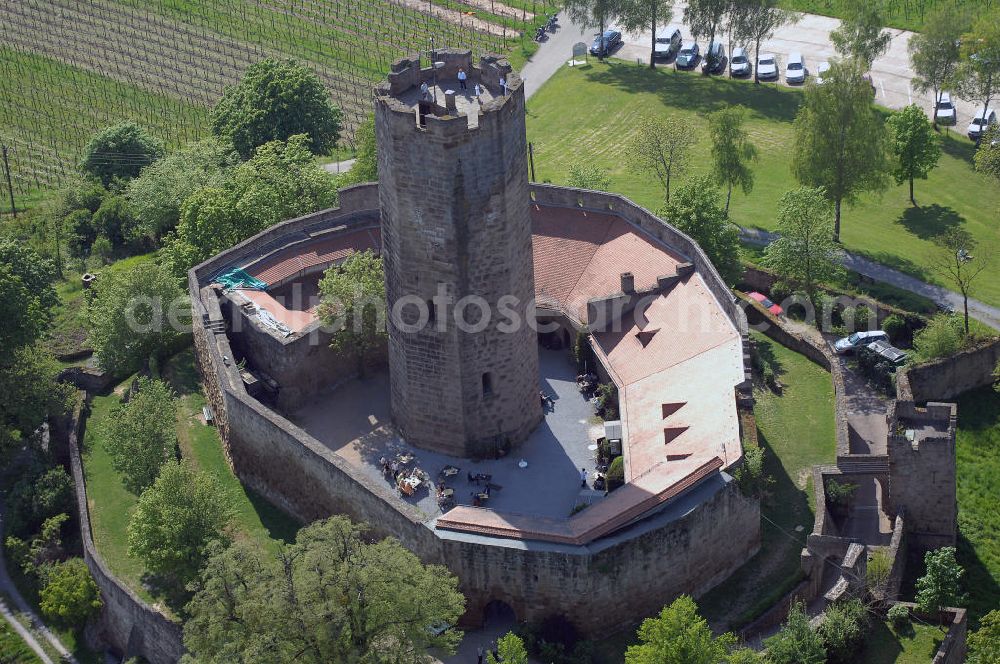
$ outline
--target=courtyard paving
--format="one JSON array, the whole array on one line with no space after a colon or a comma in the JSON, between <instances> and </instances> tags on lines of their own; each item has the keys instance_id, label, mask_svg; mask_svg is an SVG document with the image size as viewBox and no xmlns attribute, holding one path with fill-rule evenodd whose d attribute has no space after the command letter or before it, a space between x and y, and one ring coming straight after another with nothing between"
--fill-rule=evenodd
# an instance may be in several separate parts
<instances>
[{"instance_id":1,"label":"courtyard paving","mask_svg":"<svg viewBox=\"0 0 1000 664\"><path fill-rule=\"evenodd\" d=\"M552 397L554 405L547 409L545 418L528 439L508 456L497 460L471 460L423 450L407 444L391 426L388 373L383 371L365 378L352 380L320 393L289 415L289 419L371 478L391 484L382 475L378 461L384 455L388 460L400 453L411 453L416 457L413 463L435 479L446 464L460 467L459 475L445 483L454 490L457 504L472 505L472 493L481 488L467 481L468 473L492 474L492 482L502 488L493 491L485 507L507 512L552 517L568 517L576 504L600 501L602 493L581 488L580 471L584 467L592 478L595 467L595 452L589 449L603 433L602 425L594 419L593 407L577 388L575 370L566 351L552 351L539 348L540 389ZM414 495L403 499L417 506L431 519L440 514L434 488L421 486ZM521 459L527 462L527 468L518 467Z\"/></svg>"}]
</instances>

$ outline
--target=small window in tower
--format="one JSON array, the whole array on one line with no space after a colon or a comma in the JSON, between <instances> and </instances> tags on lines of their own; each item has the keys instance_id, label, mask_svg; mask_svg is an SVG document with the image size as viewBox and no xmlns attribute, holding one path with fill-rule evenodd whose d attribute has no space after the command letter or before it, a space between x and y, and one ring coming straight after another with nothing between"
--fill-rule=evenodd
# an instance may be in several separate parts
<instances>
[{"instance_id":1,"label":"small window in tower","mask_svg":"<svg viewBox=\"0 0 1000 664\"><path fill-rule=\"evenodd\" d=\"M492 396L493 392L493 382L492 373L488 372L482 374L482 389L484 398Z\"/></svg>"},{"instance_id":2,"label":"small window in tower","mask_svg":"<svg viewBox=\"0 0 1000 664\"><path fill-rule=\"evenodd\" d=\"M428 299L426 303L428 312L428 326L432 326L435 322L436 307L433 299Z\"/></svg>"}]
</instances>

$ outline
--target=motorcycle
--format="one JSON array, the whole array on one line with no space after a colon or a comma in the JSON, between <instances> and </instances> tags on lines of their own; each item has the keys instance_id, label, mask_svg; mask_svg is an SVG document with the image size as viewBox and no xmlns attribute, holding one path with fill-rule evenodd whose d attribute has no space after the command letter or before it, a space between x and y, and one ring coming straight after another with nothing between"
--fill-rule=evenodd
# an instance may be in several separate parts
<instances>
[{"instance_id":1,"label":"motorcycle","mask_svg":"<svg viewBox=\"0 0 1000 664\"><path fill-rule=\"evenodd\" d=\"M535 41L539 42L543 41L546 37L546 28L543 26L539 26L536 31L534 39Z\"/></svg>"},{"instance_id":2,"label":"motorcycle","mask_svg":"<svg viewBox=\"0 0 1000 664\"><path fill-rule=\"evenodd\" d=\"M552 14L548 19L546 25L546 29L550 32L554 33L558 28L558 19L556 14Z\"/></svg>"}]
</instances>

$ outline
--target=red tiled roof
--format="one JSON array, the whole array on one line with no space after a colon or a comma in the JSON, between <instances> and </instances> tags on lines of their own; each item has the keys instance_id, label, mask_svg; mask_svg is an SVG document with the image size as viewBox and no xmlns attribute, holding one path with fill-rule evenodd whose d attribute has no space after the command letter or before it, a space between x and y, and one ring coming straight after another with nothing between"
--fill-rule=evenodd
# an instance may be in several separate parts
<instances>
[{"instance_id":1,"label":"red tiled roof","mask_svg":"<svg viewBox=\"0 0 1000 664\"><path fill-rule=\"evenodd\" d=\"M380 229L362 229L353 232L333 234L329 237L289 247L245 268L248 273L270 285L279 283L309 268L333 263L343 259L356 251L373 250L377 251L380 247Z\"/></svg>"}]
</instances>

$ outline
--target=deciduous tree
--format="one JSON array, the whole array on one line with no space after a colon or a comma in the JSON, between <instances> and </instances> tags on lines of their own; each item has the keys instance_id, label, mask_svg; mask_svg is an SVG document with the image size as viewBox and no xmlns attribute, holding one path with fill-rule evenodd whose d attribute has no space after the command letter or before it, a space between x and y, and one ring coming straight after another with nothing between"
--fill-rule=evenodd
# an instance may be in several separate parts
<instances>
[{"instance_id":1,"label":"deciduous tree","mask_svg":"<svg viewBox=\"0 0 1000 664\"><path fill-rule=\"evenodd\" d=\"M697 142L698 138L694 127L680 118L673 118L669 121L651 117L646 117L639 122L637 135L632 142L631 153L634 157L635 169L652 174L664 185L666 202L670 202L670 188L671 180L685 172L689 162L691 149Z\"/></svg>"},{"instance_id":2,"label":"deciduous tree","mask_svg":"<svg viewBox=\"0 0 1000 664\"><path fill-rule=\"evenodd\" d=\"M567 185L573 187L598 191L609 191L611 186L610 178L606 170L592 164L578 164L571 165L568 175Z\"/></svg>"},{"instance_id":3,"label":"deciduous tree","mask_svg":"<svg viewBox=\"0 0 1000 664\"><path fill-rule=\"evenodd\" d=\"M936 550L927 552L924 557L926 573L916 581L917 594L915 599L920 610L929 613L936 613L948 606L956 606L965 602L965 596L961 589L961 581L964 571L955 558L955 547L943 547Z\"/></svg>"},{"instance_id":4,"label":"deciduous tree","mask_svg":"<svg viewBox=\"0 0 1000 664\"><path fill-rule=\"evenodd\" d=\"M206 547L211 540L229 541L225 530L233 512L226 495L214 475L195 469L190 462L172 462L165 463L154 484L143 492L127 525L127 554L142 559L148 570L182 586L195 579L202 564L207 558Z\"/></svg>"},{"instance_id":5,"label":"deciduous tree","mask_svg":"<svg viewBox=\"0 0 1000 664\"><path fill-rule=\"evenodd\" d=\"M744 126L746 113L745 106L735 105L713 112L709 117L710 136L712 143L711 152L715 171L727 188L725 211L728 216L733 187L738 185L745 194L749 194L752 190L754 182L754 174L750 167L751 162L756 161L758 152Z\"/></svg>"},{"instance_id":6,"label":"deciduous tree","mask_svg":"<svg viewBox=\"0 0 1000 664\"><path fill-rule=\"evenodd\" d=\"M272 142L257 148L253 158L233 169L222 187L206 187L195 192L182 206L176 233L168 238L163 252L164 260L178 277L183 277L189 268L279 222L333 206L337 200L337 179L316 164L307 146L308 138L298 134L285 142Z\"/></svg>"},{"instance_id":7,"label":"deciduous tree","mask_svg":"<svg viewBox=\"0 0 1000 664\"><path fill-rule=\"evenodd\" d=\"M739 19L733 26L735 33L732 39L738 42L752 43L754 47L754 83L760 83L756 64L759 60L761 43L771 39L778 28L786 24L797 20L796 15L778 7L775 0L749 0L740 4Z\"/></svg>"},{"instance_id":8,"label":"deciduous tree","mask_svg":"<svg viewBox=\"0 0 1000 664\"><path fill-rule=\"evenodd\" d=\"M341 111L332 105L330 96L317 75L306 67L292 60L266 59L249 66L238 85L228 87L211 113L213 132L218 136L228 138L243 159L249 159L256 148L272 141L284 141L295 135L306 135L308 148L315 154L323 154L334 147L339 137L341 128Z\"/></svg>"},{"instance_id":9,"label":"deciduous tree","mask_svg":"<svg viewBox=\"0 0 1000 664\"><path fill-rule=\"evenodd\" d=\"M105 270L92 289L94 294L88 308L89 340L102 368L117 375L126 375L136 370L152 355L164 354L189 327L190 306L178 281L165 267L147 261L119 269Z\"/></svg>"},{"instance_id":10,"label":"deciduous tree","mask_svg":"<svg viewBox=\"0 0 1000 664\"><path fill-rule=\"evenodd\" d=\"M883 30L885 23L880 3L863 0L850 0L846 4L847 11L838 28L831 32L830 37L837 52L845 59L854 59L866 71L870 70L874 61L888 50L891 40L891 35L888 30Z\"/></svg>"},{"instance_id":11,"label":"deciduous tree","mask_svg":"<svg viewBox=\"0 0 1000 664\"><path fill-rule=\"evenodd\" d=\"M354 139L357 147L354 163L349 170L339 177L338 187L344 187L360 183L377 181L378 177L377 158L377 145L373 115L369 115L366 119L355 131Z\"/></svg>"},{"instance_id":12,"label":"deciduous tree","mask_svg":"<svg viewBox=\"0 0 1000 664\"><path fill-rule=\"evenodd\" d=\"M730 0L689 0L684 10L684 21L688 26L694 39L705 39L709 44L713 42L726 15L730 8Z\"/></svg>"},{"instance_id":13,"label":"deciduous tree","mask_svg":"<svg viewBox=\"0 0 1000 664\"><path fill-rule=\"evenodd\" d=\"M432 631L431 626L455 624L464 609L464 599L457 589L457 579L443 566L426 565L392 538L371 543L361 528L340 516L313 523L299 531L295 544L287 545L277 554L270 554L242 541L227 548L214 543L186 610L190 617L184 627L184 643L199 663L248 662L275 664L292 661L310 664L357 661L373 664L404 664L425 662L429 647L452 653L460 638L456 630Z\"/></svg>"},{"instance_id":14,"label":"deciduous tree","mask_svg":"<svg viewBox=\"0 0 1000 664\"><path fill-rule=\"evenodd\" d=\"M790 284L801 287L814 303L819 285L838 276L841 272L840 261L842 253L839 247L833 240L833 220L831 206L821 189L803 187L784 194L778 202L778 238L765 249L764 263Z\"/></svg>"},{"instance_id":15,"label":"deciduous tree","mask_svg":"<svg viewBox=\"0 0 1000 664\"><path fill-rule=\"evenodd\" d=\"M230 169L238 162L238 157L231 147L216 138L208 138L185 146L145 168L138 177L129 182L126 196L134 212L136 222L131 239L146 238L151 241L156 241L178 224L182 203L196 191L205 187L223 187Z\"/></svg>"},{"instance_id":16,"label":"deciduous tree","mask_svg":"<svg viewBox=\"0 0 1000 664\"><path fill-rule=\"evenodd\" d=\"M41 611L48 618L66 627L81 628L103 605L99 590L83 558L75 557L53 566L45 572L44 583L39 594Z\"/></svg>"},{"instance_id":17,"label":"deciduous tree","mask_svg":"<svg viewBox=\"0 0 1000 664\"><path fill-rule=\"evenodd\" d=\"M92 137L84 149L80 167L83 172L95 176L106 187L116 180L128 180L139 175L140 171L163 156L164 152L162 144L133 122L126 122L102 130Z\"/></svg>"},{"instance_id":18,"label":"deciduous tree","mask_svg":"<svg viewBox=\"0 0 1000 664\"><path fill-rule=\"evenodd\" d=\"M165 382L142 377L138 383L138 391L126 402L117 406L111 413L102 431L103 444L125 487L137 496L155 481L163 464L174 457L176 442L176 406L173 393Z\"/></svg>"},{"instance_id":19,"label":"deciduous tree","mask_svg":"<svg viewBox=\"0 0 1000 664\"><path fill-rule=\"evenodd\" d=\"M570 17L572 22L586 28L599 28L598 36L602 36L608 24L621 10L624 0L563 0L563 7ZM606 55L602 48L598 54L599 60L603 60Z\"/></svg>"},{"instance_id":20,"label":"deciduous tree","mask_svg":"<svg viewBox=\"0 0 1000 664\"><path fill-rule=\"evenodd\" d=\"M981 12L969 31L960 38L962 59L954 75L956 89L960 97L968 101L981 101L984 113L988 109L1000 83L1000 17L993 11ZM983 131L976 141L981 140Z\"/></svg>"},{"instance_id":21,"label":"deciduous tree","mask_svg":"<svg viewBox=\"0 0 1000 664\"><path fill-rule=\"evenodd\" d=\"M981 618L977 630L969 632L967 639L968 651L967 664L988 664L1000 662L1000 609L994 609Z\"/></svg>"},{"instance_id":22,"label":"deciduous tree","mask_svg":"<svg viewBox=\"0 0 1000 664\"><path fill-rule=\"evenodd\" d=\"M909 182L909 194L912 205L916 205L914 194L914 179L926 179L930 171L936 166L941 154L940 142L924 112L916 105L909 105L901 111L890 116L887 122L890 129L890 144L895 160L892 174L898 184Z\"/></svg>"},{"instance_id":23,"label":"deciduous tree","mask_svg":"<svg viewBox=\"0 0 1000 664\"><path fill-rule=\"evenodd\" d=\"M657 27L669 23L673 15L673 2L669 0L622 0L618 18L618 22L623 29L629 32L637 32L649 30L651 34L649 68L655 68L655 52Z\"/></svg>"},{"instance_id":24,"label":"deciduous tree","mask_svg":"<svg viewBox=\"0 0 1000 664\"><path fill-rule=\"evenodd\" d=\"M663 218L696 241L727 283L734 283L741 271L739 259L739 239L737 230L728 220L719 200L717 184L711 176L705 175L694 178L678 190L672 200L664 206L660 213Z\"/></svg>"},{"instance_id":25,"label":"deciduous tree","mask_svg":"<svg viewBox=\"0 0 1000 664\"><path fill-rule=\"evenodd\" d=\"M54 275L52 263L27 246L10 240L0 240L0 365L5 364L13 351L36 341L47 328L51 319L51 310L59 302L53 284Z\"/></svg>"},{"instance_id":26,"label":"deciduous tree","mask_svg":"<svg viewBox=\"0 0 1000 664\"><path fill-rule=\"evenodd\" d=\"M992 247L980 246L968 231L961 228L951 228L935 239L938 250L932 260L935 270L959 290L963 298L964 329L967 335L970 330L968 307L968 300L979 277L992 262L994 251Z\"/></svg>"},{"instance_id":27,"label":"deciduous tree","mask_svg":"<svg viewBox=\"0 0 1000 664\"><path fill-rule=\"evenodd\" d=\"M492 651L487 654L487 660L488 664L528 664L528 654L522 639L512 632L508 632L507 634L497 640L497 648L499 659L493 657Z\"/></svg>"},{"instance_id":28,"label":"deciduous tree","mask_svg":"<svg viewBox=\"0 0 1000 664\"><path fill-rule=\"evenodd\" d=\"M48 416L62 414L68 409L73 390L70 386L55 382L60 368L49 354L32 345L13 349L0 364L0 457L19 446L43 423Z\"/></svg>"},{"instance_id":29,"label":"deciduous tree","mask_svg":"<svg viewBox=\"0 0 1000 664\"><path fill-rule=\"evenodd\" d=\"M638 630L638 644L629 646L625 655L626 664L715 664L726 661L737 640L731 632L715 637L707 622L697 613L697 606L691 596L683 595L663 608L658 616L645 619Z\"/></svg>"},{"instance_id":30,"label":"deciduous tree","mask_svg":"<svg viewBox=\"0 0 1000 664\"><path fill-rule=\"evenodd\" d=\"M806 186L821 187L834 205L834 239L839 241L842 202L852 203L862 192L880 191L887 185L886 130L883 122L873 107L869 87L857 67L847 63L834 63L824 79L824 84L807 86L803 104L795 120L795 139L792 169L796 178Z\"/></svg>"},{"instance_id":31,"label":"deciduous tree","mask_svg":"<svg viewBox=\"0 0 1000 664\"><path fill-rule=\"evenodd\" d=\"M386 294L382 259L370 251L353 254L339 265L331 266L324 275L319 286L322 298L318 313L324 323L336 328L331 339L331 347L339 351L353 353L357 361L359 374L364 374L365 357L387 339L385 302Z\"/></svg>"},{"instance_id":32,"label":"deciduous tree","mask_svg":"<svg viewBox=\"0 0 1000 664\"><path fill-rule=\"evenodd\" d=\"M911 35L907 45L913 76L911 83L914 89L919 92L932 91L935 108L944 87L953 80L960 60L960 38L969 28L969 13L965 7L950 3L944 3L936 6L927 18L924 30Z\"/></svg>"},{"instance_id":33,"label":"deciduous tree","mask_svg":"<svg viewBox=\"0 0 1000 664\"><path fill-rule=\"evenodd\" d=\"M857 655L863 644L868 633L869 619L864 605L858 598L834 603L826 608L824 619L817 630L827 654L826 664L851 664L857 661Z\"/></svg>"}]
</instances>

